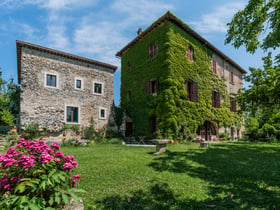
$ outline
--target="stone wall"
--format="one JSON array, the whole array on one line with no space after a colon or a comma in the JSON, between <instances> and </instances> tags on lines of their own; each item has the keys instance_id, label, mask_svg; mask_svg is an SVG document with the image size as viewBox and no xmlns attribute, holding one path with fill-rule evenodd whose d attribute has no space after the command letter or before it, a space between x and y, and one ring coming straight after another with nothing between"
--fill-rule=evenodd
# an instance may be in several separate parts
<instances>
[{"instance_id":1,"label":"stone wall","mask_svg":"<svg viewBox=\"0 0 280 210\"><path fill-rule=\"evenodd\" d=\"M41 129L45 129L50 132L55 132L63 130L66 119L66 106L73 106L79 108L79 121L78 125L83 126L89 126L92 117L94 120L96 129L107 125L113 102L113 70L111 69L95 65L85 62L74 60L59 55L55 55L22 46L21 59L21 88L20 123L22 128L27 125L38 121ZM46 86L46 73L57 75L57 87L55 88ZM103 95L97 95L93 93L93 81L103 83ZM75 79L82 79L83 86L82 90L75 89ZM105 109L106 113L105 119L99 119L99 114L100 108Z\"/></svg>"}]
</instances>

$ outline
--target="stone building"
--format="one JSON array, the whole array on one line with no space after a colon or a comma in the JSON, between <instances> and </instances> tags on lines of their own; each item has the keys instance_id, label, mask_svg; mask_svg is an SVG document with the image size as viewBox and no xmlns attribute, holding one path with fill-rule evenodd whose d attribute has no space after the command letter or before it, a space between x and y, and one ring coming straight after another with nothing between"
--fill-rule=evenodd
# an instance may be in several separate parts
<instances>
[{"instance_id":1,"label":"stone building","mask_svg":"<svg viewBox=\"0 0 280 210\"><path fill-rule=\"evenodd\" d=\"M236 93L242 88L242 75L246 73L244 69L170 12L169 11L144 30L139 29L136 37L119 51L116 55L121 58L121 106L125 109L128 116L126 123L125 130L126 135L143 136L154 136L183 135L186 133L196 133L203 138L207 140L216 140L221 132L227 132L234 138L240 136L243 126L243 118L242 113L238 112L238 107L234 98Z\"/></svg>"},{"instance_id":2,"label":"stone building","mask_svg":"<svg viewBox=\"0 0 280 210\"><path fill-rule=\"evenodd\" d=\"M17 41L18 82L21 87L20 118L20 124L21 128L32 123L39 123L40 128L50 132L58 132L62 130L65 124L84 126L88 126L93 118L96 128L100 128L107 125L113 103L113 76L117 67L112 65L74 55L48 48L21 41Z\"/></svg>"}]
</instances>

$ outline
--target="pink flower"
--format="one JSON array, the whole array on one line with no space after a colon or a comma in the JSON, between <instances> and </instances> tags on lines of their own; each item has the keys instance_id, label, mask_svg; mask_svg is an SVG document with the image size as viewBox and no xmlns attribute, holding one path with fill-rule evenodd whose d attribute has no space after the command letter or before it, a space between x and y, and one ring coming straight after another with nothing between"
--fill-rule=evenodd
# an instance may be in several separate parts
<instances>
[{"instance_id":1,"label":"pink flower","mask_svg":"<svg viewBox=\"0 0 280 210\"><path fill-rule=\"evenodd\" d=\"M15 182L19 179L17 177L13 177L9 180L12 182Z\"/></svg>"},{"instance_id":2,"label":"pink flower","mask_svg":"<svg viewBox=\"0 0 280 210\"><path fill-rule=\"evenodd\" d=\"M11 188L11 184L8 184L4 186L5 191L6 190L10 190Z\"/></svg>"},{"instance_id":3,"label":"pink flower","mask_svg":"<svg viewBox=\"0 0 280 210\"><path fill-rule=\"evenodd\" d=\"M43 152L41 156L39 157L39 161L44 164L45 163L47 163L54 158L54 157L46 152Z\"/></svg>"},{"instance_id":4,"label":"pink flower","mask_svg":"<svg viewBox=\"0 0 280 210\"><path fill-rule=\"evenodd\" d=\"M70 163L66 163L64 164L63 165L64 169L68 171L72 171L71 170L73 167L74 166Z\"/></svg>"},{"instance_id":5,"label":"pink flower","mask_svg":"<svg viewBox=\"0 0 280 210\"><path fill-rule=\"evenodd\" d=\"M60 148L59 144L57 143L55 143L51 145L51 149L52 148L56 150L59 150Z\"/></svg>"},{"instance_id":6,"label":"pink flower","mask_svg":"<svg viewBox=\"0 0 280 210\"><path fill-rule=\"evenodd\" d=\"M64 156L63 152L61 151L59 151L55 153L56 158L57 157L59 157L63 158Z\"/></svg>"}]
</instances>

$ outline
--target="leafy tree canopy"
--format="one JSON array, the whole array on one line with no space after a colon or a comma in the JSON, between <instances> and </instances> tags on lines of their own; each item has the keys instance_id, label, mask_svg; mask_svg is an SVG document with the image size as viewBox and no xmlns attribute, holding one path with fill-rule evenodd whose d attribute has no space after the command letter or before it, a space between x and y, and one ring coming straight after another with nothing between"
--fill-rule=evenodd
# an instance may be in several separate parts
<instances>
[{"instance_id":1,"label":"leafy tree canopy","mask_svg":"<svg viewBox=\"0 0 280 210\"><path fill-rule=\"evenodd\" d=\"M20 90L19 86L15 85L12 78L9 82L8 82L3 79L2 76L2 72L0 68L0 125L14 125L16 116L19 112L20 96Z\"/></svg>"},{"instance_id":2,"label":"leafy tree canopy","mask_svg":"<svg viewBox=\"0 0 280 210\"><path fill-rule=\"evenodd\" d=\"M225 43L232 43L234 47L238 48L243 44L248 52L254 53L257 48L261 48L265 50L271 49L275 49L280 46L280 0L249 0L249 1L246 7L235 14L232 20L228 25L229 27ZM279 60L279 54L278 57Z\"/></svg>"}]
</instances>

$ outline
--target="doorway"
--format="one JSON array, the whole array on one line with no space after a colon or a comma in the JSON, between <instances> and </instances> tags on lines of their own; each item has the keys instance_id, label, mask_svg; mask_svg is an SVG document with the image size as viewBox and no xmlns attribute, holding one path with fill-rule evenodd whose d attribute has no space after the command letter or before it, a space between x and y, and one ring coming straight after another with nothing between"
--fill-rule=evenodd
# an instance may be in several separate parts
<instances>
[{"instance_id":1,"label":"doorway","mask_svg":"<svg viewBox=\"0 0 280 210\"><path fill-rule=\"evenodd\" d=\"M212 139L212 135L216 135L215 136L218 134L218 130L217 123L213 121L208 120L206 121L205 121L203 125L199 127L199 134L203 140L204 139L206 141L211 141Z\"/></svg>"}]
</instances>

